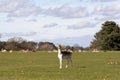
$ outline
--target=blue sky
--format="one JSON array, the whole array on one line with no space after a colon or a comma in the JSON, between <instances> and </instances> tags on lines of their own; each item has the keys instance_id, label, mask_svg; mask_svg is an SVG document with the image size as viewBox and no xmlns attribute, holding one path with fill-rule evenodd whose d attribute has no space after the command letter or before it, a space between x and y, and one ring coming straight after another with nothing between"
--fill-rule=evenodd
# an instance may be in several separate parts
<instances>
[{"instance_id":1,"label":"blue sky","mask_svg":"<svg viewBox=\"0 0 120 80\"><path fill-rule=\"evenodd\" d=\"M15 37L21 37L26 40L31 41L49 41L55 43L60 43L64 45L73 45L78 44L81 46L86 47L90 45L90 43L94 37L94 34L100 30L101 28L101 24L108 20L112 20L116 22L118 25L120 22L120 4L119 6L120 0L0 0L0 34L2 35L0 39L1 40L7 41L9 39Z\"/></svg>"}]
</instances>

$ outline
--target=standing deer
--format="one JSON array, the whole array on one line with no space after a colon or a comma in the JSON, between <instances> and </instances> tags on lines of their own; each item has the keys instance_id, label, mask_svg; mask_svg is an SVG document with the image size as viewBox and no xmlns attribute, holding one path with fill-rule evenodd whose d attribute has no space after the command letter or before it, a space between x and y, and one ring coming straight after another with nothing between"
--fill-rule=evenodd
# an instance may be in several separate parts
<instances>
[{"instance_id":1,"label":"standing deer","mask_svg":"<svg viewBox=\"0 0 120 80\"><path fill-rule=\"evenodd\" d=\"M62 62L63 58L67 60L66 67L67 68L68 68L68 64L71 63L72 65L72 52L68 51L63 51L61 50L61 46L62 45L58 44L58 56L60 64L60 67L58 68L62 69Z\"/></svg>"}]
</instances>

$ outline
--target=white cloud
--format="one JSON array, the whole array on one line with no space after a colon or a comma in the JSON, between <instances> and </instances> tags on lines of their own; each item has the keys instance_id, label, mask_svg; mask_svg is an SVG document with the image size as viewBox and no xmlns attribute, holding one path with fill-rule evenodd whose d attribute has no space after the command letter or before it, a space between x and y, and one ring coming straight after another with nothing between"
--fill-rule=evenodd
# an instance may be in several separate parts
<instances>
[{"instance_id":1,"label":"white cloud","mask_svg":"<svg viewBox=\"0 0 120 80\"><path fill-rule=\"evenodd\" d=\"M46 10L44 10L44 14L57 17L66 18L78 18L83 17L88 15L87 8L85 7L79 6L81 7L74 7L66 6L62 6L60 7L56 8L58 7L54 8L49 8Z\"/></svg>"},{"instance_id":2,"label":"white cloud","mask_svg":"<svg viewBox=\"0 0 120 80\"><path fill-rule=\"evenodd\" d=\"M108 2L119 1L117 0L92 0L90 1L99 2Z\"/></svg>"},{"instance_id":3,"label":"white cloud","mask_svg":"<svg viewBox=\"0 0 120 80\"><path fill-rule=\"evenodd\" d=\"M4 21L8 22L13 22L14 20L15 19L8 18L8 19Z\"/></svg>"},{"instance_id":4,"label":"white cloud","mask_svg":"<svg viewBox=\"0 0 120 80\"><path fill-rule=\"evenodd\" d=\"M43 26L45 28L49 28L54 27L58 25L57 23L50 23L52 24L47 24Z\"/></svg>"},{"instance_id":5,"label":"white cloud","mask_svg":"<svg viewBox=\"0 0 120 80\"><path fill-rule=\"evenodd\" d=\"M107 6L102 6L104 7L100 6L96 7L94 11L94 13L98 15L109 16L114 16L120 13L120 5L118 4L115 5L115 3L113 8L113 5Z\"/></svg>"},{"instance_id":6,"label":"white cloud","mask_svg":"<svg viewBox=\"0 0 120 80\"><path fill-rule=\"evenodd\" d=\"M60 7L50 7L46 9L41 8L40 6L36 6L35 4L29 4L31 0L6 0L0 3L0 12L3 13L7 13L9 17L22 17L33 16L42 15L51 16L63 18L78 18L86 16L89 14L86 7L81 6L77 7L71 7L67 5L64 5Z\"/></svg>"},{"instance_id":7,"label":"white cloud","mask_svg":"<svg viewBox=\"0 0 120 80\"><path fill-rule=\"evenodd\" d=\"M32 15L39 15L40 11L41 13L41 8L35 5L30 3L31 0L6 0L4 1L0 1L0 12L3 13L7 13L9 17L26 17Z\"/></svg>"},{"instance_id":8,"label":"white cloud","mask_svg":"<svg viewBox=\"0 0 120 80\"><path fill-rule=\"evenodd\" d=\"M1 33L2 37L15 37L20 36L24 37L33 36L37 34L37 32L25 32L27 33L20 32L14 33L16 32L13 32L9 33Z\"/></svg>"},{"instance_id":9,"label":"white cloud","mask_svg":"<svg viewBox=\"0 0 120 80\"><path fill-rule=\"evenodd\" d=\"M24 5L26 2L26 0L3 0L5 1L0 1L0 12L12 12L23 6L24 6ZM30 0L28 0L28 1L29 1Z\"/></svg>"},{"instance_id":10,"label":"white cloud","mask_svg":"<svg viewBox=\"0 0 120 80\"><path fill-rule=\"evenodd\" d=\"M67 28L70 29L78 30L78 29L91 28L96 26L96 23L85 21L86 22L81 22L76 24L70 25L69 24Z\"/></svg>"},{"instance_id":11,"label":"white cloud","mask_svg":"<svg viewBox=\"0 0 120 80\"><path fill-rule=\"evenodd\" d=\"M40 11L40 7L33 6L29 6L27 7L23 7L15 11L10 13L8 16L11 17L26 17L32 15L38 15L39 14L41 10Z\"/></svg>"},{"instance_id":12,"label":"white cloud","mask_svg":"<svg viewBox=\"0 0 120 80\"><path fill-rule=\"evenodd\" d=\"M27 20L24 21L31 22L37 22L37 19L29 19Z\"/></svg>"}]
</instances>

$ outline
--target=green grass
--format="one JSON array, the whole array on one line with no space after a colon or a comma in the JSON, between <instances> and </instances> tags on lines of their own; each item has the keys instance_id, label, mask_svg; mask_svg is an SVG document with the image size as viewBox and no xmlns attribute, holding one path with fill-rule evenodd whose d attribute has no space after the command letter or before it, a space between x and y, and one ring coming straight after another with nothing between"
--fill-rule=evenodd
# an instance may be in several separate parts
<instances>
[{"instance_id":1,"label":"green grass","mask_svg":"<svg viewBox=\"0 0 120 80\"><path fill-rule=\"evenodd\" d=\"M120 63L116 64L108 64L108 62L112 61L116 62L120 62L120 52L104 52L94 53L90 52L78 53L73 53L73 66L70 66L67 70L65 67L65 62L63 62L63 68L61 71L59 68L59 61L57 57L57 53L38 52L34 53L30 52L31 53L23 53L15 52L11 53L5 52L7 53L1 53L0 51L0 80L120 80Z\"/></svg>"}]
</instances>

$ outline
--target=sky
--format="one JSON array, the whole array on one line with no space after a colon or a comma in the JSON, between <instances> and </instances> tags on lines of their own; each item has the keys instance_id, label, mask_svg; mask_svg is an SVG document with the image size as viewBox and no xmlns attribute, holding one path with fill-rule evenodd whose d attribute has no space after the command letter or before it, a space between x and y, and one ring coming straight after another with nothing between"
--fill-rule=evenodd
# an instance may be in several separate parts
<instances>
[{"instance_id":1,"label":"sky","mask_svg":"<svg viewBox=\"0 0 120 80\"><path fill-rule=\"evenodd\" d=\"M29 41L37 41L37 42L41 41L45 42L45 41L49 42L53 42L55 44L60 43L58 44L67 45L74 45L78 44L80 46L86 47L90 45L90 43L94 38L95 33L99 31L101 28L102 24L106 21L115 21L119 26L120 22L120 4L119 6L120 0L0 0L0 32L1 36L0 40L2 41L6 41L11 38L16 37L21 37L26 40Z\"/></svg>"}]
</instances>

